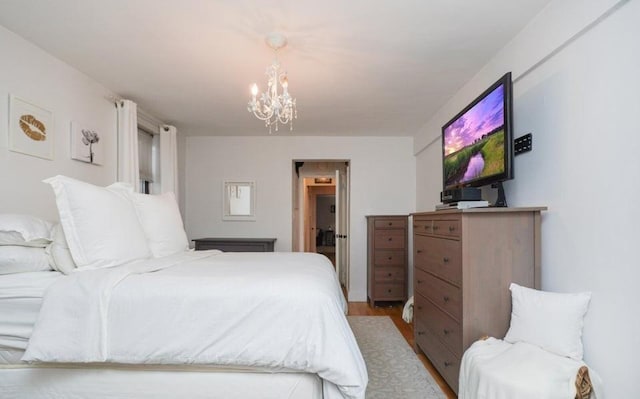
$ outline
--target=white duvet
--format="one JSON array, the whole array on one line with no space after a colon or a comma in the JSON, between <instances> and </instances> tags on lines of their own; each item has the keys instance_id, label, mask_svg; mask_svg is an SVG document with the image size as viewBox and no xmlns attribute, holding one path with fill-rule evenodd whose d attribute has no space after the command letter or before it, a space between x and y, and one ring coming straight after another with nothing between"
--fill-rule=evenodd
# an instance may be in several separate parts
<instances>
[{"instance_id":1,"label":"white duvet","mask_svg":"<svg viewBox=\"0 0 640 399\"><path fill-rule=\"evenodd\" d=\"M217 251L184 252L164 258L141 261L114 268L79 272L60 279L47 290L41 311L23 360L47 362L102 362L144 364L208 364L302 371L318 374L324 381L325 398L364 398L368 378L364 361L345 316L346 304L331 263L322 255L295 253L221 253Z\"/></svg>"}]
</instances>

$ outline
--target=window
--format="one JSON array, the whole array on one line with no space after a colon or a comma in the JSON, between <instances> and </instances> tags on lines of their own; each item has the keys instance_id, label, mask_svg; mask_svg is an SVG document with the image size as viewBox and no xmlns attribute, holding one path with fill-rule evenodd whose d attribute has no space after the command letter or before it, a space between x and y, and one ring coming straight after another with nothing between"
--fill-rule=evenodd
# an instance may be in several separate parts
<instances>
[{"instance_id":1,"label":"window","mask_svg":"<svg viewBox=\"0 0 640 399\"><path fill-rule=\"evenodd\" d=\"M152 187L154 180L154 162L157 157L155 153L157 146L154 145L155 140L153 134L139 128L138 131L138 142L139 164L140 186L140 192L147 194L153 193Z\"/></svg>"}]
</instances>

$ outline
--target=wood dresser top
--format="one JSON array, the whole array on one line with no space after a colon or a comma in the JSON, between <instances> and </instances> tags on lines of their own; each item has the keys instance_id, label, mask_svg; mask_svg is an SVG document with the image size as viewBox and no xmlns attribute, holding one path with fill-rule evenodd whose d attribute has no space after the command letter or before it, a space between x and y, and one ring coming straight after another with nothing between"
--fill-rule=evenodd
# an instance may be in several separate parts
<instances>
[{"instance_id":1,"label":"wood dresser top","mask_svg":"<svg viewBox=\"0 0 640 399\"><path fill-rule=\"evenodd\" d=\"M545 206L533 207L486 207L463 209L451 209L432 211L425 211L421 212L411 213L412 216L416 216L430 214L441 214L464 213L505 213L528 212L537 212L546 211L548 208Z\"/></svg>"}]
</instances>

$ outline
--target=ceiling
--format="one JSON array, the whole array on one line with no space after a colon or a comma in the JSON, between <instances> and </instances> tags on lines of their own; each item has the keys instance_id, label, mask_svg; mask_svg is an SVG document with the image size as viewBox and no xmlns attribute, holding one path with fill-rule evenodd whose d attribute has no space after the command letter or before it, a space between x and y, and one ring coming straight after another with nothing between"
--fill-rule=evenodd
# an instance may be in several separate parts
<instances>
[{"instance_id":1,"label":"ceiling","mask_svg":"<svg viewBox=\"0 0 640 399\"><path fill-rule=\"evenodd\" d=\"M266 84L265 70L273 58L273 52L264 42L265 35L273 30L287 35L289 45L279 52L279 60L288 72L290 93L297 98L298 114L293 133L281 127L278 135L411 136L461 87L547 4L550 0L321 0L217 0L55 0L1 0L0 5L0 24L30 41L99 82L122 97L132 99L143 109L190 135L268 135L268 128L247 111L250 84L255 82L263 89Z\"/></svg>"}]
</instances>

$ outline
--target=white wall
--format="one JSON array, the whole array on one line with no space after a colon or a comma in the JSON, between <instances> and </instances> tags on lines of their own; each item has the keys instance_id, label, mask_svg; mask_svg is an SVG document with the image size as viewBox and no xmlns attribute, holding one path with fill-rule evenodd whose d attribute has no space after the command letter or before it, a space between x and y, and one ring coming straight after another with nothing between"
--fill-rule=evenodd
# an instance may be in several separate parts
<instances>
[{"instance_id":1,"label":"white wall","mask_svg":"<svg viewBox=\"0 0 640 399\"><path fill-rule=\"evenodd\" d=\"M116 113L113 103L105 98L113 94L91 79L11 32L0 26L0 48L3 52L0 61L0 212L33 214L52 220L58 219L52 191L48 185L41 183L42 179L58 174L63 174L97 184L109 184L116 179ZM46 160L8 151L8 105L10 93L52 111L54 115L54 161ZM105 158L102 166L92 165L70 159L70 121L81 122L98 130L100 134L100 145L104 147Z\"/></svg>"},{"instance_id":2,"label":"white wall","mask_svg":"<svg viewBox=\"0 0 640 399\"><path fill-rule=\"evenodd\" d=\"M415 159L412 155L413 139L409 137L393 138L369 137L270 137L188 137L186 149L186 229L190 239L209 236L228 237L275 237L277 251L290 251L292 246L292 163L294 159L318 160L341 159L350 160L351 174L350 263L351 268L349 298L353 301L366 301L366 214L406 214L415 210ZM240 179L255 180L257 185L257 220L253 222L238 222L222 221L222 182L226 179Z\"/></svg>"},{"instance_id":3,"label":"white wall","mask_svg":"<svg viewBox=\"0 0 640 399\"><path fill-rule=\"evenodd\" d=\"M640 1L571 1L554 1L435 115L416 136L417 168L417 209L430 209L438 201L436 192L441 189L440 142L429 143L440 134L440 128L448 119L506 71L514 71L514 120L516 136L533 132L533 151L515 158L515 180L504 184L510 206L545 205L550 208L542 217L542 288L548 290L562 292L592 291L593 295L584 329L585 361L603 377L607 398L628 398L634 396L638 374L637 359L640 355L640 270L637 253L640 186L638 114L640 110Z\"/></svg>"}]
</instances>

